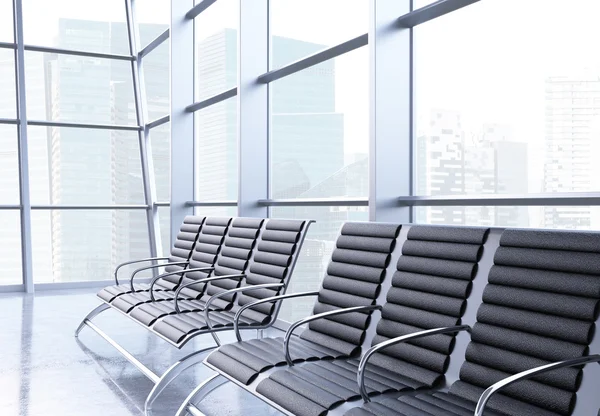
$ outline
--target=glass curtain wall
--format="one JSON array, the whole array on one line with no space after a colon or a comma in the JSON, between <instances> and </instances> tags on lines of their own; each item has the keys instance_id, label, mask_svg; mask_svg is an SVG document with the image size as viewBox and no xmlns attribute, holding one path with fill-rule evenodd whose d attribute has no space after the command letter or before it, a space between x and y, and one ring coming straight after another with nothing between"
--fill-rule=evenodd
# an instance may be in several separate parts
<instances>
[{"instance_id":1,"label":"glass curtain wall","mask_svg":"<svg viewBox=\"0 0 600 416\"><path fill-rule=\"evenodd\" d=\"M35 283L64 283L77 286L78 282L110 281L115 265L126 260L160 254L162 247L157 204L168 206L170 185L169 80L169 0L112 0L101 2L22 0L1 0L0 5L0 221L3 230L0 236L0 268L0 286L15 285L13 289L33 291ZM161 220L168 223L168 214L160 211Z\"/></svg>"}]
</instances>

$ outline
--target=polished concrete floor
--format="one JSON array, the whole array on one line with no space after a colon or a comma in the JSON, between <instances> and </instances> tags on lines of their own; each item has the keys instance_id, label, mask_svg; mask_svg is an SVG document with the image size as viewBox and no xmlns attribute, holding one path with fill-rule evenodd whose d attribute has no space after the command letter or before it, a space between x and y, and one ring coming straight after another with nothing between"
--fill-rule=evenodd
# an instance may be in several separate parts
<instances>
[{"instance_id":1,"label":"polished concrete floor","mask_svg":"<svg viewBox=\"0 0 600 416\"><path fill-rule=\"evenodd\" d=\"M95 296L96 290L41 291L35 295L17 294L0 294L0 416L7 416L118 416L143 415L144 401L152 386L151 382L102 338L89 328L84 328L78 339L73 336L73 332L84 316L99 303ZM174 361L196 350L211 344L211 336L201 336L181 350L177 350L118 313L108 310L93 320L99 327L157 374L164 372ZM207 415L274 415L278 413L230 382L210 394L197 406ZM158 397L153 407L152 415L174 415L180 404L193 388L213 373L201 363L185 372Z\"/></svg>"}]
</instances>

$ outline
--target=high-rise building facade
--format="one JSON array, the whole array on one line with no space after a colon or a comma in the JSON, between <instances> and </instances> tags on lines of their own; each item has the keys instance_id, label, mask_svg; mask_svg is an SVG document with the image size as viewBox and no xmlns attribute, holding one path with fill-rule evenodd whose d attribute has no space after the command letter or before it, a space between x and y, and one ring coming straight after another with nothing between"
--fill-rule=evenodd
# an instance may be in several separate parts
<instances>
[{"instance_id":1,"label":"high-rise building facade","mask_svg":"<svg viewBox=\"0 0 600 416\"><path fill-rule=\"evenodd\" d=\"M551 77L546 80L545 99L546 106L545 123L545 141L544 192L552 193L559 192L587 192L600 190L600 167L595 156L600 152L600 108L600 75L585 75L574 77ZM579 207L544 207L544 226L551 228L588 229L595 223L600 222L598 209L594 207L577 206Z\"/></svg>"}]
</instances>

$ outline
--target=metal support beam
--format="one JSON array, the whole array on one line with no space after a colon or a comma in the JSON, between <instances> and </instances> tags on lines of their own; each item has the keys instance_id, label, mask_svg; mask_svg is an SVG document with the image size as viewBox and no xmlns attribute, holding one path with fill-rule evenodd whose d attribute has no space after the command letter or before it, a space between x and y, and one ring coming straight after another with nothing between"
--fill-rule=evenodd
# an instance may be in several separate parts
<instances>
[{"instance_id":1,"label":"metal support beam","mask_svg":"<svg viewBox=\"0 0 600 416\"><path fill-rule=\"evenodd\" d=\"M185 203L194 199L194 128L194 115L186 111L186 107L194 101L194 21L186 19L186 15L194 6L194 0L179 0L171 2L171 27L170 32L171 58L171 160L176 162L171 163L171 244L179 227L186 215L193 215L193 208Z\"/></svg>"},{"instance_id":2,"label":"metal support beam","mask_svg":"<svg viewBox=\"0 0 600 416\"><path fill-rule=\"evenodd\" d=\"M160 227L157 207L154 206L156 192L150 139L149 138L149 130L146 126L143 130L138 131L139 144L145 202L148 208L146 211L149 240L150 256L155 257L162 255L162 244L160 234ZM142 59L141 57L131 63L134 96L136 111L136 118L138 126L145 126L148 118L147 105ZM134 0L125 0L129 47L131 55L136 55L140 48L139 33L136 17ZM156 269L153 269L153 275L157 275Z\"/></svg>"},{"instance_id":3,"label":"metal support beam","mask_svg":"<svg viewBox=\"0 0 600 416\"><path fill-rule=\"evenodd\" d=\"M369 202L367 198L337 198L333 199L327 198L322 198L318 199L264 199L257 201L260 206L272 207L295 206L368 206Z\"/></svg>"},{"instance_id":4,"label":"metal support beam","mask_svg":"<svg viewBox=\"0 0 600 416\"><path fill-rule=\"evenodd\" d=\"M50 53L78 56L117 60L122 60L131 61L135 60L134 55L122 55L101 53L80 51L57 48L51 47L28 45L24 45L24 49L28 51Z\"/></svg>"},{"instance_id":5,"label":"metal support beam","mask_svg":"<svg viewBox=\"0 0 600 416\"><path fill-rule=\"evenodd\" d=\"M0 49L16 49L16 44L12 43L4 42L0 42Z\"/></svg>"},{"instance_id":6,"label":"metal support beam","mask_svg":"<svg viewBox=\"0 0 600 416\"><path fill-rule=\"evenodd\" d=\"M258 205L258 200L269 198L269 108L268 85L258 83L257 78L269 70L269 4L268 0L239 1L238 60L238 125L239 173L238 216L267 218L269 208Z\"/></svg>"},{"instance_id":7,"label":"metal support beam","mask_svg":"<svg viewBox=\"0 0 600 416\"><path fill-rule=\"evenodd\" d=\"M413 133L412 120L412 38L411 29L397 30L394 17L410 11L411 0L370 0L370 7L370 137L369 160L369 217L371 221L411 222L411 208L400 208L397 199L399 195L412 195L412 137Z\"/></svg>"},{"instance_id":8,"label":"metal support beam","mask_svg":"<svg viewBox=\"0 0 600 416\"><path fill-rule=\"evenodd\" d=\"M195 112L202 109L218 103L224 101L237 95L237 86L199 102L197 102L186 107L186 112Z\"/></svg>"},{"instance_id":9,"label":"metal support beam","mask_svg":"<svg viewBox=\"0 0 600 416\"><path fill-rule=\"evenodd\" d=\"M33 210L132 210L139 209L144 210L148 209L148 205L32 205L31 208Z\"/></svg>"},{"instance_id":10,"label":"metal support beam","mask_svg":"<svg viewBox=\"0 0 600 416\"><path fill-rule=\"evenodd\" d=\"M440 0L438 1L403 15L396 20L396 26L403 28L411 28L462 8L477 2L480 0Z\"/></svg>"},{"instance_id":11,"label":"metal support beam","mask_svg":"<svg viewBox=\"0 0 600 416\"><path fill-rule=\"evenodd\" d=\"M258 77L258 81L261 83L268 83L279 79L321 63L359 48L368 45L368 33L355 38L338 45L332 47L321 51L292 63L282 68L270 71Z\"/></svg>"},{"instance_id":12,"label":"metal support beam","mask_svg":"<svg viewBox=\"0 0 600 416\"><path fill-rule=\"evenodd\" d=\"M166 115L158 119L148 123L145 128L148 130L150 130L156 127L160 126L169 122L170 120L170 116L168 115Z\"/></svg>"},{"instance_id":13,"label":"metal support beam","mask_svg":"<svg viewBox=\"0 0 600 416\"><path fill-rule=\"evenodd\" d=\"M218 0L202 0L185 14L185 18L189 20L193 19L203 12L209 7L217 1Z\"/></svg>"},{"instance_id":14,"label":"metal support beam","mask_svg":"<svg viewBox=\"0 0 600 416\"><path fill-rule=\"evenodd\" d=\"M19 122L17 126L18 142L18 152L20 193L21 241L23 284L27 293L34 293L34 286L32 265L31 208L28 157L27 114L25 79L25 57L23 29L23 8L21 0L13 0L13 12L14 38L17 45L15 52L15 62L17 115Z\"/></svg>"},{"instance_id":15,"label":"metal support beam","mask_svg":"<svg viewBox=\"0 0 600 416\"><path fill-rule=\"evenodd\" d=\"M570 192L568 193L536 194L524 194L520 195L502 194L498 194L482 196L478 195L422 196L409 196L398 198L398 204L405 207L424 206L595 206L600 205L600 192Z\"/></svg>"},{"instance_id":16,"label":"metal support beam","mask_svg":"<svg viewBox=\"0 0 600 416\"><path fill-rule=\"evenodd\" d=\"M187 203L186 201L186 206L193 207L216 207L235 207L238 205L237 201L206 201L202 202L198 201L188 201Z\"/></svg>"},{"instance_id":17,"label":"metal support beam","mask_svg":"<svg viewBox=\"0 0 600 416\"><path fill-rule=\"evenodd\" d=\"M0 205L0 210L19 210L21 207L21 205L16 205L12 204L14 205Z\"/></svg>"},{"instance_id":18,"label":"metal support beam","mask_svg":"<svg viewBox=\"0 0 600 416\"><path fill-rule=\"evenodd\" d=\"M164 42L168 40L170 32L169 29L167 29L145 47L141 50L139 52L136 59L140 60L154 50Z\"/></svg>"},{"instance_id":19,"label":"metal support beam","mask_svg":"<svg viewBox=\"0 0 600 416\"><path fill-rule=\"evenodd\" d=\"M0 118L0 124L18 125L19 124L19 120L15 119L12 119Z\"/></svg>"},{"instance_id":20,"label":"metal support beam","mask_svg":"<svg viewBox=\"0 0 600 416\"><path fill-rule=\"evenodd\" d=\"M115 125L97 124L82 123L62 122L53 121L35 120L28 120L27 124L31 126L59 127L77 128L92 129L115 130L134 131L140 131L142 128L138 126Z\"/></svg>"}]
</instances>

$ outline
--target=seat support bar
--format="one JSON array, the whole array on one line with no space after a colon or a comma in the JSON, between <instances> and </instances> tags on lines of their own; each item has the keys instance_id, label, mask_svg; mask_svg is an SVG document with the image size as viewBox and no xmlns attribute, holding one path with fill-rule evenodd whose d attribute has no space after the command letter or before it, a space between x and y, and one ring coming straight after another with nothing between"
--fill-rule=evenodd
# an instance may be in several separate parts
<instances>
[{"instance_id":1,"label":"seat support bar","mask_svg":"<svg viewBox=\"0 0 600 416\"><path fill-rule=\"evenodd\" d=\"M175 416L183 416L187 412L188 412L196 416L203 416L203 413L192 403L195 401L200 401L206 397L210 393L222 385L228 382L226 378L217 373L207 379L193 390L184 401Z\"/></svg>"}]
</instances>

